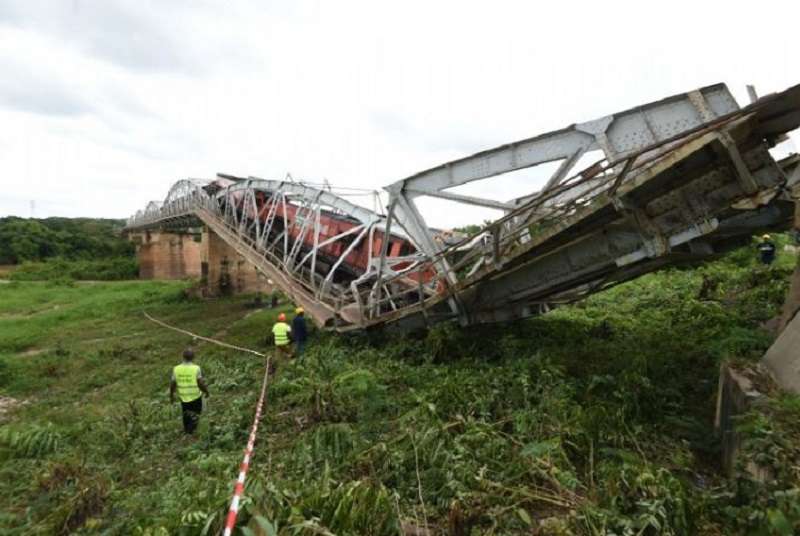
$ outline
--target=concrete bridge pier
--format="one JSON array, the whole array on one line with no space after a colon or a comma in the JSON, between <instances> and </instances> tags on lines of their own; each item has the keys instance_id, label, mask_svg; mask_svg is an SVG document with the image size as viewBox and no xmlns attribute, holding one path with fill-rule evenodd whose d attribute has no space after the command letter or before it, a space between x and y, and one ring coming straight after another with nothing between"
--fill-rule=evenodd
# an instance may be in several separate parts
<instances>
[{"instance_id":1,"label":"concrete bridge pier","mask_svg":"<svg viewBox=\"0 0 800 536\"><path fill-rule=\"evenodd\" d=\"M779 329L779 333L783 332L800 310L800 262L798 262L793 273L789 290L783 307ZM795 202L794 224L793 227L795 233L800 233L800 201ZM800 186L793 191L793 195L796 199L800 199Z\"/></svg>"},{"instance_id":2,"label":"concrete bridge pier","mask_svg":"<svg viewBox=\"0 0 800 536\"><path fill-rule=\"evenodd\" d=\"M188 232L169 232L161 230L145 230L129 233L129 239L136 244L136 250L139 263L140 279L171 280L189 278L199 278L201 274L201 244L198 240L199 235Z\"/></svg>"},{"instance_id":3,"label":"concrete bridge pier","mask_svg":"<svg viewBox=\"0 0 800 536\"><path fill-rule=\"evenodd\" d=\"M765 355L762 361L781 388L800 395L800 264L797 264L793 273L789 290L782 311L778 337ZM795 201L794 232L800 232L800 201ZM792 196L796 199L800 199L800 186L795 188Z\"/></svg>"},{"instance_id":4,"label":"concrete bridge pier","mask_svg":"<svg viewBox=\"0 0 800 536\"><path fill-rule=\"evenodd\" d=\"M272 292L273 287L265 276L221 238L207 227L204 226L201 241L200 268L200 278L204 295L211 296L252 292Z\"/></svg>"},{"instance_id":5,"label":"concrete bridge pier","mask_svg":"<svg viewBox=\"0 0 800 536\"><path fill-rule=\"evenodd\" d=\"M266 278L214 232L204 226L200 228L191 228L179 232L160 229L129 232L128 239L135 243L140 269L140 279L166 280L189 279L198 279L200 295L211 297L220 295L253 292L272 292L272 287Z\"/></svg>"}]
</instances>

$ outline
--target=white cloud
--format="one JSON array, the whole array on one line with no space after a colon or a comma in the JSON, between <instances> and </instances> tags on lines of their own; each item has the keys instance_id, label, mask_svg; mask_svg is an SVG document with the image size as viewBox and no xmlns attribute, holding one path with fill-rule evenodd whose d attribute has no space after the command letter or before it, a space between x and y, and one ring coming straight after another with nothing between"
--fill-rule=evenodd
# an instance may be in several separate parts
<instances>
[{"instance_id":1,"label":"white cloud","mask_svg":"<svg viewBox=\"0 0 800 536\"><path fill-rule=\"evenodd\" d=\"M209 176L218 171L275 178L287 173L313 181L327 178L332 184L375 189L441 162L718 81L727 82L741 103L746 102L744 84L754 83L762 94L800 82L795 65L797 2L761 9L737 10L729 3L672 2L655 9L648 3L550 2L294 2L255 6L251 2L5 0L0 6L0 159L3 163L0 214L29 214L29 200L37 200L37 215L125 217L165 194L174 179ZM506 197L513 189L535 187L535 173L521 183L479 183L468 187L469 194ZM462 224L481 216L470 211L434 210L431 225Z\"/></svg>"}]
</instances>

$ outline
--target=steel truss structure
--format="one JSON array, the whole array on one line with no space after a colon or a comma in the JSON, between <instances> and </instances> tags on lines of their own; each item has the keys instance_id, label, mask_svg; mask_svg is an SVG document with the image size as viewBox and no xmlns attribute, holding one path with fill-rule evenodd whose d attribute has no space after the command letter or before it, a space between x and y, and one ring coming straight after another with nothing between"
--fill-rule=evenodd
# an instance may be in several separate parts
<instances>
[{"instance_id":1,"label":"steel truss structure","mask_svg":"<svg viewBox=\"0 0 800 536\"><path fill-rule=\"evenodd\" d=\"M152 202L128 221L128 231L158 227L187 227L202 222L283 289L321 325L342 331L385 324L406 329L455 318L464 324L501 321L537 314L666 265L708 258L743 242L759 229L786 227L794 207L792 189L800 180L796 157L777 164L767 150L800 124L800 85L758 100L741 109L724 84L718 84L493 149L435 167L389 185L386 215L345 200L347 192L302 183L247 178L211 194L204 186L208 181L185 180L175 183L163 203ZM500 210L505 214L473 235L450 244L428 226L416 202L419 197L432 197ZM451 190L465 184L552 162L560 163L542 190L505 202L458 194ZM321 223L327 215L352 222L344 232L330 236ZM390 238L411 242L416 249L412 254L390 255ZM578 161L590 151L602 151L602 159L574 174ZM356 271L348 260L357 252L368 260ZM288 207L294 207L296 217L284 222ZM331 244L341 244L332 257Z\"/></svg>"}]
</instances>

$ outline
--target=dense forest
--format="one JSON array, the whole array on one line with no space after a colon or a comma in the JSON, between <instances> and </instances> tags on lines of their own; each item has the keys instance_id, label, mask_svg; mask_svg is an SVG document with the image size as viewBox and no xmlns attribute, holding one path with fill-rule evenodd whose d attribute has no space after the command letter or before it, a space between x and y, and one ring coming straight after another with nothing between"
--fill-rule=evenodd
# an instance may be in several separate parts
<instances>
[{"instance_id":1,"label":"dense forest","mask_svg":"<svg viewBox=\"0 0 800 536\"><path fill-rule=\"evenodd\" d=\"M121 233L125 220L80 218L75 219L63 218L29 219L7 217L0 219L0 265L14 265L10 278L20 280L114 280L135 278L138 273L133 244L125 240Z\"/></svg>"},{"instance_id":2,"label":"dense forest","mask_svg":"<svg viewBox=\"0 0 800 536\"><path fill-rule=\"evenodd\" d=\"M121 233L125 220L111 219L65 218L27 219L16 217L0 218L0 264L19 264L26 261L41 261L55 257L59 257L70 260L121 257L131 256L133 252L133 245L123 239Z\"/></svg>"}]
</instances>

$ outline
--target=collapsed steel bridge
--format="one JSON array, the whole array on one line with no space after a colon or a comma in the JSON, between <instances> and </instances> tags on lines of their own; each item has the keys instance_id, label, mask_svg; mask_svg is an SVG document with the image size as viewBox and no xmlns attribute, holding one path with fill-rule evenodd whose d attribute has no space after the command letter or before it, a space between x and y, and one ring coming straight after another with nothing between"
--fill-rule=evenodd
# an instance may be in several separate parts
<instances>
[{"instance_id":1,"label":"collapsed steel bridge","mask_svg":"<svg viewBox=\"0 0 800 536\"><path fill-rule=\"evenodd\" d=\"M776 163L768 150L800 125L800 85L740 107L724 84L717 84L482 152L426 170L385 187L389 199L385 214L348 201L351 191L284 180L240 179L217 191L206 186L210 181L181 180L172 187L163 203L153 202L128 220L127 231L207 226L304 308L320 326L342 331L385 325L407 330L452 319L465 325L510 320L538 314L664 266L707 259L749 241L752 234L764 229L787 229L794 211L793 189L800 181L797 155ZM504 215L470 236L448 241L429 227L416 201L425 196L503 211ZM455 193L453 188L486 178L490 191L492 177L552 162L560 163L541 191L503 202ZM375 242L375 235L409 241L416 249L409 254L392 254L389 239ZM352 222L345 231L330 237L322 221L331 216ZM347 261L358 250L368 261L355 273ZM585 169L574 169L592 151L603 157ZM281 221L289 205L296 211L293 221ZM330 245L340 243L338 256L330 256Z\"/></svg>"}]
</instances>

